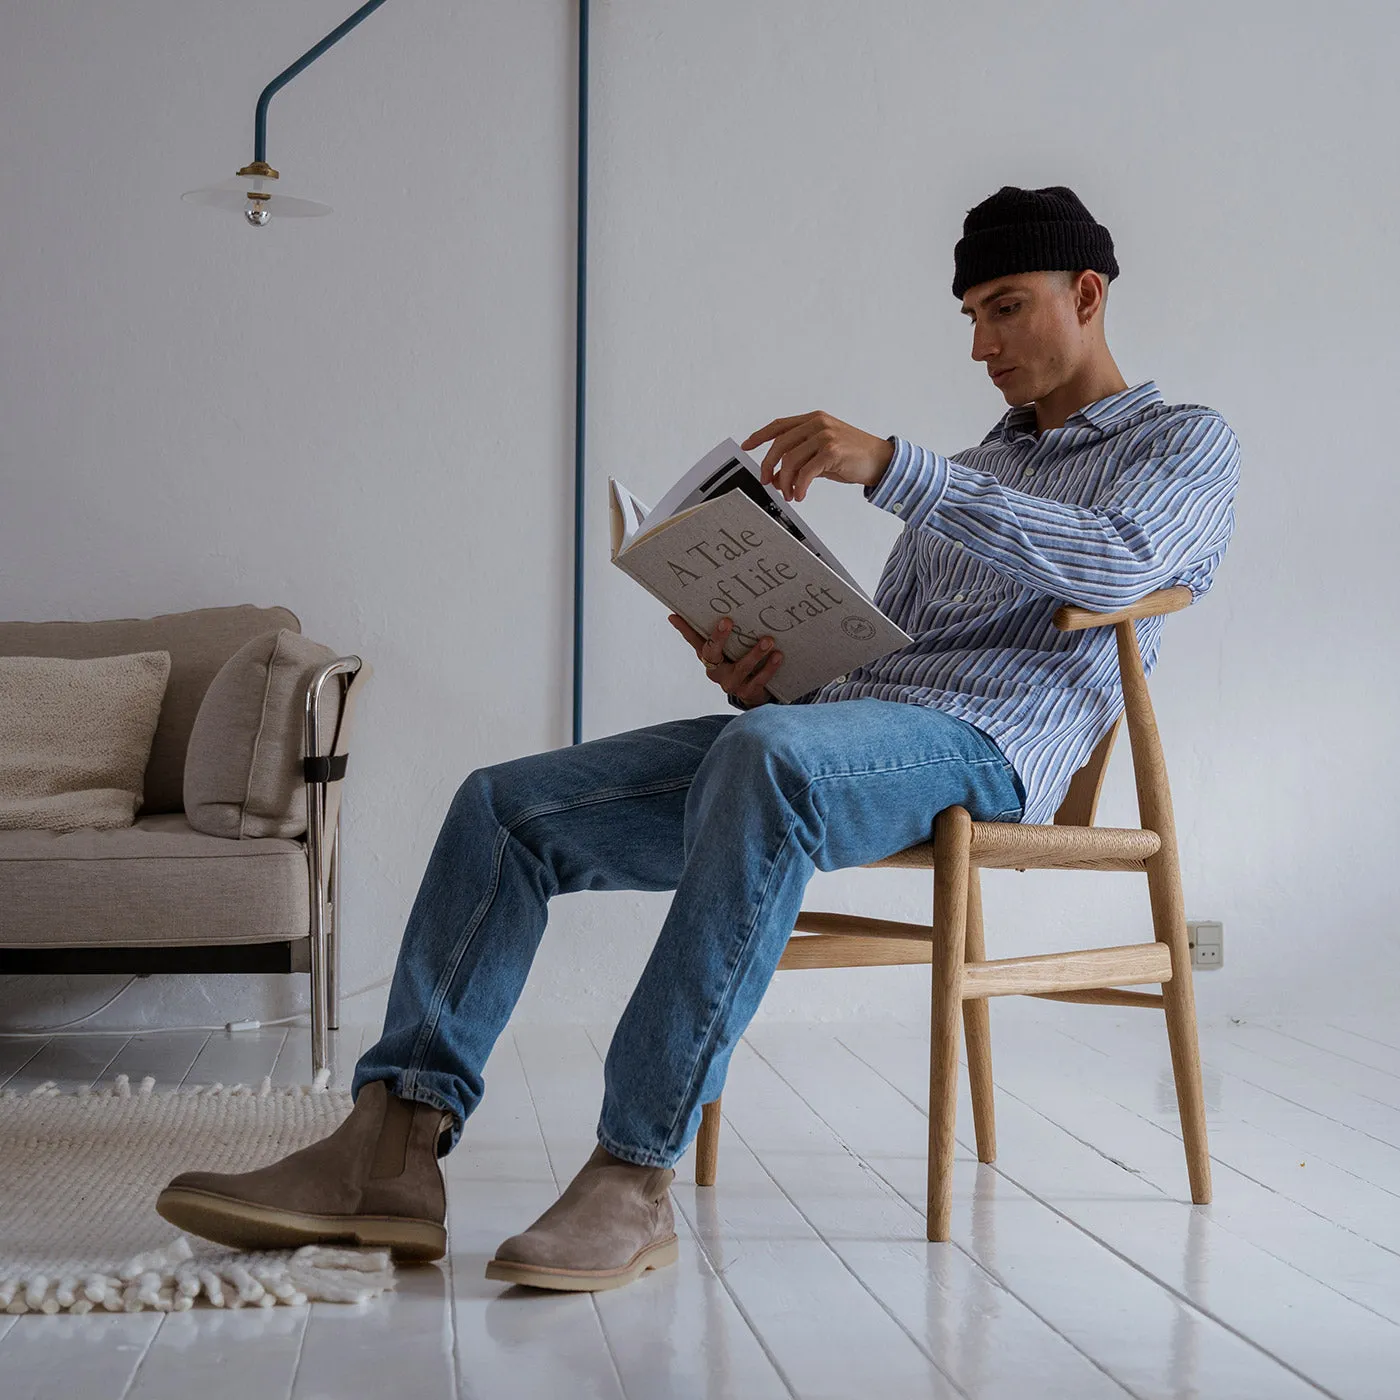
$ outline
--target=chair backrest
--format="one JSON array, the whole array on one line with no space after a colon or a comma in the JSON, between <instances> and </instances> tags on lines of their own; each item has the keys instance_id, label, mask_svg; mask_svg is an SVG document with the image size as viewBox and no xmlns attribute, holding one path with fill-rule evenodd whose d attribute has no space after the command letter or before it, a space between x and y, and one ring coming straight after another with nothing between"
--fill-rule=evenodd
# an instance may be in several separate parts
<instances>
[{"instance_id":1,"label":"chair backrest","mask_svg":"<svg viewBox=\"0 0 1400 1400\"><path fill-rule=\"evenodd\" d=\"M1054 616L1054 625L1063 632L1113 624L1115 633L1119 676L1125 708L1119 722L1125 722L1129 733L1142 828L1160 835L1164 859L1175 860L1176 841L1170 789L1158 729L1147 685L1145 670L1135 628L1136 619L1179 611L1189 606L1194 598L1189 588L1179 585L1152 593L1117 612L1100 614L1072 605L1062 606ZM1105 769L1118 724L1099 742L1085 767L1076 774L1056 816L1056 824L1092 825Z\"/></svg>"},{"instance_id":2,"label":"chair backrest","mask_svg":"<svg viewBox=\"0 0 1400 1400\"><path fill-rule=\"evenodd\" d=\"M1097 806L1106 773L1107 764L1123 721L1122 714L1096 746L1087 761L1074 775L1054 818L1054 824L1086 827L1094 825Z\"/></svg>"}]
</instances>

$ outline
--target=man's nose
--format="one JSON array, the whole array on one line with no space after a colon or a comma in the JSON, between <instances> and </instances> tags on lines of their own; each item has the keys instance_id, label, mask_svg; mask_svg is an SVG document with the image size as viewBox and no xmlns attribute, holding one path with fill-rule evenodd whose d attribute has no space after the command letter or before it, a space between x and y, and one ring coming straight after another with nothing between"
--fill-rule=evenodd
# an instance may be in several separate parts
<instances>
[{"instance_id":1,"label":"man's nose","mask_svg":"<svg viewBox=\"0 0 1400 1400\"><path fill-rule=\"evenodd\" d=\"M971 356L976 362L985 362L994 356L998 351L998 346L994 337L981 327L974 328Z\"/></svg>"}]
</instances>

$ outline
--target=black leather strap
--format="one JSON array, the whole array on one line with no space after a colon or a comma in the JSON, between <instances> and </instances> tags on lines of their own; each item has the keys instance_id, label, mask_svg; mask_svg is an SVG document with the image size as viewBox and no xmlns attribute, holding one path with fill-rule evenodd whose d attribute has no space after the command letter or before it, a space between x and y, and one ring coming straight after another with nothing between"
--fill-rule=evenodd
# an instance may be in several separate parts
<instances>
[{"instance_id":1,"label":"black leather strap","mask_svg":"<svg viewBox=\"0 0 1400 1400\"><path fill-rule=\"evenodd\" d=\"M338 781L344 778L348 762L348 753L318 758L305 758L304 763L304 779L310 783L324 783Z\"/></svg>"}]
</instances>

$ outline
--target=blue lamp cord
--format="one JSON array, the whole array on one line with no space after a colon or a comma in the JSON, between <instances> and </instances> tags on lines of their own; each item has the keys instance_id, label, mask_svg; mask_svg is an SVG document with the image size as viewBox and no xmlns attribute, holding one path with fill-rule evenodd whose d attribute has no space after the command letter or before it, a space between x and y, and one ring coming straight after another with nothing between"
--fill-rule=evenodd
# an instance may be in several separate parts
<instances>
[{"instance_id":1,"label":"blue lamp cord","mask_svg":"<svg viewBox=\"0 0 1400 1400\"><path fill-rule=\"evenodd\" d=\"M369 0L342 23L270 82L259 96L255 113L255 162L266 162L266 123L268 106L272 97L284 86L383 4L386 0Z\"/></svg>"},{"instance_id":2,"label":"blue lamp cord","mask_svg":"<svg viewBox=\"0 0 1400 1400\"><path fill-rule=\"evenodd\" d=\"M572 678L572 742L577 745L582 740L582 718L584 651L584 502L586 450L587 257L588 155L589 0L580 0L578 41L577 114L575 390L574 553L574 632Z\"/></svg>"}]
</instances>

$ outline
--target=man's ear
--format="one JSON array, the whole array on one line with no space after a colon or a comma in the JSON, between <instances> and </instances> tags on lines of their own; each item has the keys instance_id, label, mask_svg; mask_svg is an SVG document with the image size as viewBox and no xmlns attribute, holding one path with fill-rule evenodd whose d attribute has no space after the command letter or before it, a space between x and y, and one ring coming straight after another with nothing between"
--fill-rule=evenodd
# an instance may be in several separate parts
<instances>
[{"instance_id":1,"label":"man's ear","mask_svg":"<svg viewBox=\"0 0 1400 1400\"><path fill-rule=\"evenodd\" d=\"M1102 275L1093 269L1087 269L1077 274L1075 287L1076 307L1077 317L1081 325L1088 325L1103 309L1106 297L1107 287Z\"/></svg>"}]
</instances>

